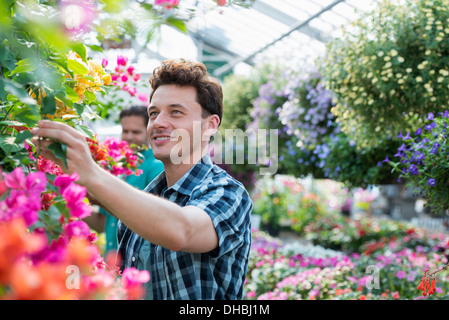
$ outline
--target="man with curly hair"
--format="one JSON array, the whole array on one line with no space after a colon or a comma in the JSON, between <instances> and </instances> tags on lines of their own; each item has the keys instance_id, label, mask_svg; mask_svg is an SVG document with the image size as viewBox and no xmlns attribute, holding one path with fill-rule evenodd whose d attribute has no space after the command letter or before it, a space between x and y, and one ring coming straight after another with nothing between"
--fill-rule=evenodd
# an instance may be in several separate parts
<instances>
[{"instance_id":1,"label":"man with curly hair","mask_svg":"<svg viewBox=\"0 0 449 320\"><path fill-rule=\"evenodd\" d=\"M151 279L147 286L147 299L241 299L247 269L251 238L251 222L252 201L243 185L212 163L207 151L209 142L217 131L223 114L222 89L218 81L210 76L202 63L180 60L167 60L155 69L150 80L152 91L150 96L148 134L154 156L164 164L164 171L151 182L144 191L137 190L103 170L93 162L83 136L75 130L63 124L49 121L39 122L39 128L32 131L35 135L61 141L67 145L67 173L77 172L80 178L77 182L85 187L106 208L120 220L118 231L119 250L125 268L133 267L149 271ZM41 154L61 164L45 147Z\"/></svg>"}]
</instances>

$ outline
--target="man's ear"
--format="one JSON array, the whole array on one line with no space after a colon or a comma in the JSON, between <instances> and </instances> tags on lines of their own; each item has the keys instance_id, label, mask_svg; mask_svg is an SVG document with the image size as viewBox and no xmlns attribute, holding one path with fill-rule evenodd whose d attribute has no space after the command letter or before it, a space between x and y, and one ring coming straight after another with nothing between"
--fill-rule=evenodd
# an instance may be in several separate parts
<instances>
[{"instance_id":1,"label":"man's ear","mask_svg":"<svg viewBox=\"0 0 449 320\"><path fill-rule=\"evenodd\" d=\"M210 116L209 116L207 121L206 124L207 126L205 132L204 130L204 135L208 136L209 137L213 136L217 131L220 123L220 119L218 115L214 114Z\"/></svg>"}]
</instances>

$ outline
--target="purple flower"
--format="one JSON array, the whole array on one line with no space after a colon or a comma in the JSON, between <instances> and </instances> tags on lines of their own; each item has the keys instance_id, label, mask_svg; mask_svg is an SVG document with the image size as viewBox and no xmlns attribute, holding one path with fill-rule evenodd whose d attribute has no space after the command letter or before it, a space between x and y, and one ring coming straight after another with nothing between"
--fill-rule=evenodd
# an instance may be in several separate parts
<instances>
[{"instance_id":1,"label":"purple flower","mask_svg":"<svg viewBox=\"0 0 449 320\"><path fill-rule=\"evenodd\" d=\"M396 275L397 278L402 279L406 277L407 275L405 271L401 270L399 270Z\"/></svg>"},{"instance_id":2,"label":"purple flower","mask_svg":"<svg viewBox=\"0 0 449 320\"><path fill-rule=\"evenodd\" d=\"M422 131L422 129L420 128L418 128L415 133L415 135L421 135Z\"/></svg>"},{"instance_id":3,"label":"purple flower","mask_svg":"<svg viewBox=\"0 0 449 320\"><path fill-rule=\"evenodd\" d=\"M436 184L436 180L433 178L429 178L427 182L429 186L435 186Z\"/></svg>"},{"instance_id":4,"label":"purple flower","mask_svg":"<svg viewBox=\"0 0 449 320\"><path fill-rule=\"evenodd\" d=\"M431 111L428 115L427 119L425 120L434 120L434 115Z\"/></svg>"}]
</instances>

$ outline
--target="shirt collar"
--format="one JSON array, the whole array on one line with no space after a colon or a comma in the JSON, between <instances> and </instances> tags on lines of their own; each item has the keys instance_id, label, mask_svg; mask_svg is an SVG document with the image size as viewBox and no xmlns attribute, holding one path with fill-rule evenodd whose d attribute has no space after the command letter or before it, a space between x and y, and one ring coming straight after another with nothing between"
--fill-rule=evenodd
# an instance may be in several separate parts
<instances>
[{"instance_id":1,"label":"shirt collar","mask_svg":"<svg viewBox=\"0 0 449 320\"><path fill-rule=\"evenodd\" d=\"M213 164L208 153L203 157L182 177L172 186L165 191L173 190L185 195L190 195L192 190L198 185L198 181L200 181L209 173L213 166ZM161 174L159 174L145 190L146 191L154 194L161 195L162 191L167 187L166 175L164 170Z\"/></svg>"}]
</instances>

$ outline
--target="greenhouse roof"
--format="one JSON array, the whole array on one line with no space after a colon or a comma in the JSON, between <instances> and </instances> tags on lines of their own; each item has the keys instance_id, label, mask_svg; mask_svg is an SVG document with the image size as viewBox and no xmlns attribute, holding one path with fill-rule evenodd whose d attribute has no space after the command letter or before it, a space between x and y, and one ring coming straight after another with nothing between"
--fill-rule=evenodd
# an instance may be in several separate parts
<instances>
[{"instance_id":1,"label":"greenhouse roof","mask_svg":"<svg viewBox=\"0 0 449 320\"><path fill-rule=\"evenodd\" d=\"M215 76L220 77L231 71L235 67L243 64L251 66L259 61L276 58L292 61L304 61L312 63L314 59L324 53L325 43L341 34L341 25L349 27L350 23L356 19L360 13L371 8L379 0L275 0L259 0L249 1L249 7L235 6L218 7L212 1L184 0L180 2L180 9L188 10L195 9L197 14L187 23L188 35L196 49L196 59L204 62ZM180 41L178 48L172 43L168 54L164 54L159 47L151 51L153 57L160 59L171 58L178 52L185 52L187 46Z\"/></svg>"},{"instance_id":2,"label":"greenhouse roof","mask_svg":"<svg viewBox=\"0 0 449 320\"><path fill-rule=\"evenodd\" d=\"M211 0L181 0L176 13L181 19L194 13L193 18L186 19L187 34L163 24L159 40L146 44L146 40L137 38L129 49L108 50L104 54L111 59L118 54L124 54L128 56L141 74L150 74L162 59L185 58L204 62L210 73L221 79L230 72L247 73L257 62L277 59L300 65L313 63L316 58L324 54L326 42L342 34L342 26L349 30L351 22L355 21L361 13L373 7L380 0L239 0L248 6L229 5L221 7ZM138 0L138 2L152 2L152 0Z\"/></svg>"}]
</instances>

